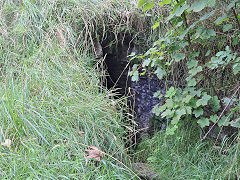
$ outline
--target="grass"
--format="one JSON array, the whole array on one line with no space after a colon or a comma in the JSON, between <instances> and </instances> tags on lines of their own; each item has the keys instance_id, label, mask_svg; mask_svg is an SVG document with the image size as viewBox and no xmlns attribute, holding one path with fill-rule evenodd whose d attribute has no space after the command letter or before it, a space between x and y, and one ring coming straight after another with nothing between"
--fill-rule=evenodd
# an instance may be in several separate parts
<instances>
[{"instance_id":1,"label":"grass","mask_svg":"<svg viewBox=\"0 0 240 180\"><path fill-rule=\"evenodd\" d=\"M200 136L201 130L196 126L188 124L187 126L186 124L178 129L175 135L171 136L166 136L163 132L159 132L155 134L153 138L145 140L139 145L138 150L137 156L147 163L158 174L160 179L237 179L240 177L239 172L240 167L239 154L239 143L235 143L234 145L230 145L230 139L226 139L220 144L216 144L213 140L209 139L202 142L200 141L201 137Z\"/></svg>"},{"instance_id":2,"label":"grass","mask_svg":"<svg viewBox=\"0 0 240 180\"><path fill-rule=\"evenodd\" d=\"M24 0L22 1L5 1L0 3L0 66L1 70L0 79L0 143L4 143L9 138L12 142L10 147L0 146L0 179L135 179L134 175L128 167L129 161L125 151L124 141L122 137L126 134L125 127L127 122L123 123L124 117L121 106L122 100L114 100L113 94L102 88L100 84L100 73L90 65L93 60L87 53L84 36L80 36L75 26L80 19L75 19L77 11L81 12L84 2L76 1L32 1ZM93 160L86 161L86 150L91 146L95 146L100 149L106 154L100 162ZM78 22L79 28L84 22Z\"/></svg>"},{"instance_id":3,"label":"grass","mask_svg":"<svg viewBox=\"0 0 240 180\"><path fill-rule=\"evenodd\" d=\"M100 80L102 75L92 65L93 59L89 53L94 51L93 40L103 41L109 38L114 44L114 39L121 33L131 33L136 39L136 43L145 42L148 46L153 39L159 36L158 31L146 37L145 32L149 30L147 22L153 21L147 17L138 18L142 15L135 9L136 1L111 1L99 0L95 1L33 0L24 0L18 1L6 0L0 2L0 138L0 143L4 143L7 139L11 140L11 147L0 146L0 179L110 179L135 179L139 178L130 170L130 160L125 150L126 134L129 125L124 115L122 107L125 103L123 99L117 100L113 98L114 94L101 87ZM220 146L215 146L209 141L198 143L199 137L199 131L190 126L187 130L179 130L175 136L167 137L161 132L157 133L153 138L142 142L139 147L136 157L138 161L144 161L150 164L162 179L229 179L239 177L239 144L229 147L226 142ZM105 155L100 162L93 160L86 161L86 150L91 146L95 146L103 151Z\"/></svg>"}]
</instances>

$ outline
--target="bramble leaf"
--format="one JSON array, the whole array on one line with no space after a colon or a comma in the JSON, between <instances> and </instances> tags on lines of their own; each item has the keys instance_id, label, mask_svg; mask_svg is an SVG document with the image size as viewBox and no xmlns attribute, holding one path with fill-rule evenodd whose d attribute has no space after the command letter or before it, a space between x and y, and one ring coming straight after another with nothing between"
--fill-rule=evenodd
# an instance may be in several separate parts
<instances>
[{"instance_id":1,"label":"bramble leaf","mask_svg":"<svg viewBox=\"0 0 240 180\"><path fill-rule=\"evenodd\" d=\"M194 113L196 118L197 118L203 114L203 109L201 108L197 108L199 109L195 109L193 112L193 115Z\"/></svg>"},{"instance_id":2,"label":"bramble leaf","mask_svg":"<svg viewBox=\"0 0 240 180\"><path fill-rule=\"evenodd\" d=\"M201 126L201 128L207 127L205 126L209 126L209 119L203 117L201 118L196 122Z\"/></svg>"},{"instance_id":3,"label":"bramble leaf","mask_svg":"<svg viewBox=\"0 0 240 180\"><path fill-rule=\"evenodd\" d=\"M212 97L206 94L203 96L203 97L196 102L197 107L202 106L200 105L205 106L209 103L208 102L211 98Z\"/></svg>"},{"instance_id":4,"label":"bramble leaf","mask_svg":"<svg viewBox=\"0 0 240 180\"><path fill-rule=\"evenodd\" d=\"M189 84L187 85L191 87L196 85L197 83L195 78L190 79L187 83Z\"/></svg>"},{"instance_id":5,"label":"bramble leaf","mask_svg":"<svg viewBox=\"0 0 240 180\"><path fill-rule=\"evenodd\" d=\"M216 114L211 116L210 115L210 120L215 123L217 121L218 117Z\"/></svg>"},{"instance_id":6,"label":"bramble leaf","mask_svg":"<svg viewBox=\"0 0 240 180\"><path fill-rule=\"evenodd\" d=\"M187 64L189 69L190 69L197 66L198 65L198 61L191 59L193 60L190 60Z\"/></svg>"},{"instance_id":7,"label":"bramble leaf","mask_svg":"<svg viewBox=\"0 0 240 180\"><path fill-rule=\"evenodd\" d=\"M165 95L165 97L168 97L166 98L171 97L175 95L177 90L176 89L175 90L173 86L169 88Z\"/></svg>"},{"instance_id":8,"label":"bramble leaf","mask_svg":"<svg viewBox=\"0 0 240 180\"><path fill-rule=\"evenodd\" d=\"M192 5L190 9L188 10L193 10L194 12L198 12L204 9L207 4L206 5L206 1L195 1Z\"/></svg>"},{"instance_id":9,"label":"bramble leaf","mask_svg":"<svg viewBox=\"0 0 240 180\"><path fill-rule=\"evenodd\" d=\"M185 54L183 53L177 53L172 57L174 58L176 62L178 62L184 59L185 58Z\"/></svg>"},{"instance_id":10,"label":"bramble leaf","mask_svg":"<svg viewBox=\"0 0 240 180\"><path fill-rule=\"evenodd\" d=\"M167 104L165 105L169 108L172 108L174 104L172 99L167 99L165 104Z\"/></svg>"},{"instance_id":11,"label":"bramble leaf","mask_svg":"<svg viewBox=\"0 0 240 180\"><path fill-rule=\"evenodd\" d=\"M230 30L230 28L231 30L233 26L231 25L233 24L227 24L223 26L223 32L226 32Z\"/></svg>"},{"instance_id":12,"label":"bramble leaf","mask_svg":"<svg viewBox=\"0 0 240 180\"><path fill-rule=\"evenodd\" d=\"M173 135L178 127L179 126L175 125L172 127L168 126L166 130L166 135Z\"/></svg>"},{"instance_id":13,"label":"bramble leaf","mask_svg":"<svg viewBox=\"0 0 240 180\"><path fill-rule=\"evenodd\" d=\"M155 73L160 80L166 75L165 69L164 71L162 68L158 67L156 71L155 72Z\"/></svg>"}]
</instances>

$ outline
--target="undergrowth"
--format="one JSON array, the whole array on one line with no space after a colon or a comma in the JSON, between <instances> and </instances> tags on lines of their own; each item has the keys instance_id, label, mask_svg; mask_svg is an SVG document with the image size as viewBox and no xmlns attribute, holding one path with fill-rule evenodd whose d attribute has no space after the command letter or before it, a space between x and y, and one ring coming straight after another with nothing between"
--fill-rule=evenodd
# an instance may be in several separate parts
<instances>
[{"instance_id":1,"label":"undergrowth","mask_svg":"<svg viewBox=\"0 0 240 180\"><path fill-rule=\"evenodd\" d=\"M197 125L187 124L181 125L174 135L170 136L166 136L165 132L159 132L155 134L153 138L142 141L138 148L135 158L140 159L151 167L153 171L157 173L156 179L238 179L240 166L239 158L239 143L233 143L229 138L225 138L221 143L217 143L212 138L204 141L200 141L201 137L201 129Z\"/></svg>"},{"instance_id":2,"label":"undergrowth","mask_svg":"<svg viewBox=\"0 0 240 180\"><path fill-rule=\"evenodd\" d=\"M110 47L124 41L125 34L130 34L135 44L147 46L160 37L161 28L154 32L148 24L154 22L160 13L166 13L167 9L152 8L144 17L138 10L136 1L107 1L99 0L95 1L33 0L6 0L0 2L0 120L0 179L138 179L136 175L130 168L130 161L125 149L126 135L126 130L131 128L123 113L124 99L113 99L114 94L104 89L100 83L101 75L99 69L92 67L93 58L88 52L96 53L93 44L97 41L101 43L106 41ZM189 126L189 129L178 128L173 136L166 136L161 131L152 138L142 142L139 146L139 151L136 156L137 161L144 161L152 165L161 179L233 179L239 176L239 143L230 147L226 141L220 146L208 141L199 142L199 130ZM95 158L90 160L85 150L91 148L92 145L103 152L100 162ZM145 33L152 34L147 37Z\"/></svg>"},{"instance_id":3,"label":"undergrowth","mask_svg":"<svg viewBox=\"0 0 240 180\"><path fill-rule=\"evenodd\" d=\"M15 1L6 0L0 2L0 93L0 179L128 179L135 178L134 173L130 170L128 157L125 152L124 139L128 122L123 122L124 117L121 106L124 100L114 100L114 94L101 87L99 71L91 66L92 58L88 55L89 49L85 49L87 40L83 38L90 35L82 28L82 33L76 30L84 26L84 20L75 16L83 14L83 8L91 8L94 2L100 6L104 1L97 2L67 1L33 1L29 0ZM88 159L86 149L91 149L91 145L102 151L104 155L99 163L96 159Z\"/></svg>"}]
</instances>

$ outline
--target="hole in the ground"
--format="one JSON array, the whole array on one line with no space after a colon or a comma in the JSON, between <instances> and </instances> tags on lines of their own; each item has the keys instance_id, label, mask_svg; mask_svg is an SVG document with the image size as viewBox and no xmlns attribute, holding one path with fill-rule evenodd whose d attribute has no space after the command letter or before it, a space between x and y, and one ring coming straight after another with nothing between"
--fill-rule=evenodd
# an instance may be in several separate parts
<instances>
[{"instance_id":1,"label":"hole in the ground","mask_svg":"<svg viewBox=\"0 0 240 180\"><path fill-rule=\"evenodd\" d=\"M130 68L131 70L131 65L129 55L132 53L137 53L141 50L137 46L133 44L130 37L124 39L124 41L119 41L118 45L110 47L108 42L102 43L104 61L105 65L105 69L108 73L105 84L109 90L111 88L115 89L118 88L117 92L119 96L128 95L128 103L129 109L133 109L130 113L134 116L133 120L137 122L137 127L140 136L144 136L148 134L152 131L153 126L151 120L154 115L152 112L153 107L158 104L163 102L154 96L154 93L160 90L162 94L165 94L165 81L160 81L156 76L148 74L139 77L139 82L132 82L128 74Z\"/></svg>"},{"instance_id":2,"label":"hole in the ground","mask_svg":"<svg viewBox=\"0 0 240 180\"><path fill-rule=\"evenodd\" d=\"M131 85L131 81L129 77L128 78L128 73L130 66L130 61L128 55L132 53L134 51L135 47L127 42L122 43L124 44L119 44L117 47L113 48L109 48L103 49L103 53L106 54L105 61L105 65L108 75L106 78L106 84L108 89L112 88L117 89L117 93L121 96L129 94L128 93L128 89Z\"/></svg>"}]
</instances>

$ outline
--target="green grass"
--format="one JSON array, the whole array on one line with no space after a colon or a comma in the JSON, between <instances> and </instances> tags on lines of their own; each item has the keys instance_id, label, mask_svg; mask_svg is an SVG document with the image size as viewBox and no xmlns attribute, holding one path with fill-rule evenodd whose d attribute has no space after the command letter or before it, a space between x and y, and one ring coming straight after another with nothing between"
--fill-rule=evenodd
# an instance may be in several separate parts
<instances>
[{"instance_id":1,"label":"green grass","mask_svg":"<svg viewBox=\"0 0 240 180\"><path fill-rule=\"evenodd\" d=\"M139 146L137 155L139 159L141 159L150 165L156 173L158 173L160 179L238 179L239 177L240 163L239 148L239 143L235 143L234 145L230 145L230 139L225 139L222 143L217 145L213 140L209 139L202 142L200 140L200 128L196 128L196 126L190 124L181 127L177 130L176 134L172 136L166 136L163 132L159 132L155 134L153 138L143 141Z\"/></svg>"},{"instance_id":2,"label":"green grass","mask_svg":"<svg viewBox=\"0 0 240 180\"><path fill-rule=\"evenodd\" d=\"M114 100L112 93L103 89L100 84L100 73L91 66L93 59L87 55L86 42L77 25L81 28L84 23L81 18L77 19L77 11L79 14L84 6L83 1L60 1L44 0L40 1L26 0L17 2L8 0L0 3L0 86L0 143L4 143L7 138L12 141L10 149L0 145L0 179L129 179L134 178L134 174L126 167L130 164L126 154L123 137L126 133L125 128L128 122L123 123L124 117L121 106L122 100ZM96 146L106 154L99 163L92 159L87 162L85 149L89 149L89 146Z\"/></svg>"}]
</instances>

